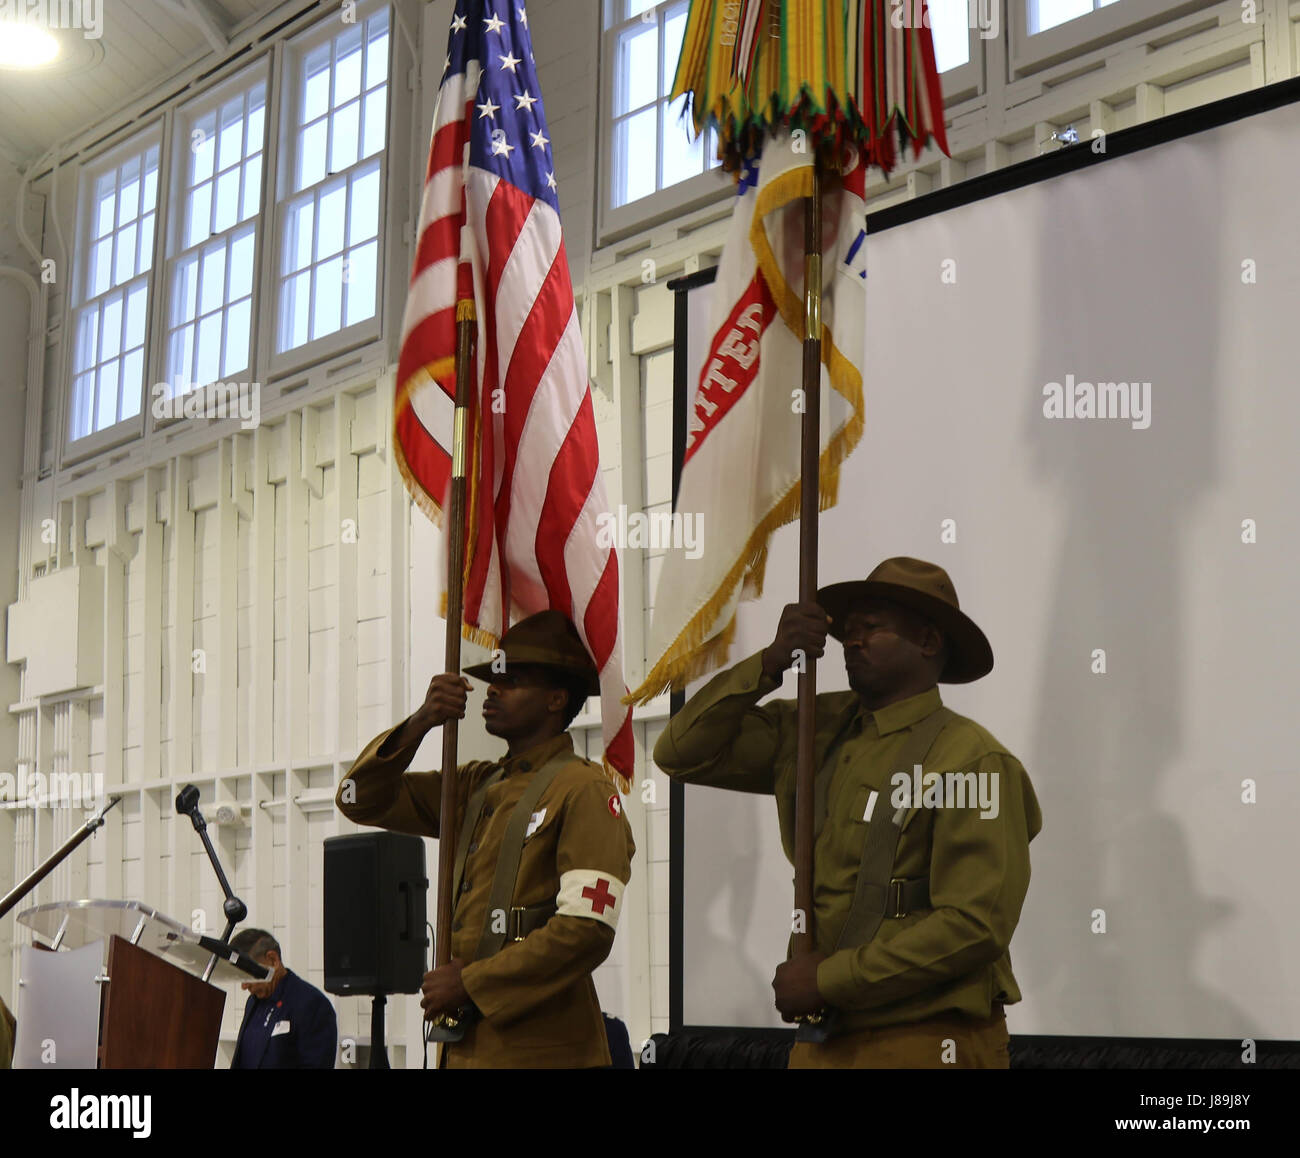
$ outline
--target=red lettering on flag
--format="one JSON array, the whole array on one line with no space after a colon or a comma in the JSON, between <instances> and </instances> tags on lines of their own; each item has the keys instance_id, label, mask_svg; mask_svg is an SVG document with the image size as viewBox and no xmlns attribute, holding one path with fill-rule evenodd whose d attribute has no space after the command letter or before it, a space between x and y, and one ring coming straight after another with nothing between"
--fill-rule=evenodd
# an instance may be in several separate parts
<instances>
[{"instance_id":1,"label":"red lettering on flag","mask_svg":"<svg viewBox=\"0 0 1300 1158\"><path fill-rule=\"evenodd\" d=\"M760 366L760 345L763 334L775 315L775 304L761 273L756 271L752 280L715 334L700 377L688 423L687 444L684 461L688 462L707 436L754 382Z\"/></svg>"}]
</instances>

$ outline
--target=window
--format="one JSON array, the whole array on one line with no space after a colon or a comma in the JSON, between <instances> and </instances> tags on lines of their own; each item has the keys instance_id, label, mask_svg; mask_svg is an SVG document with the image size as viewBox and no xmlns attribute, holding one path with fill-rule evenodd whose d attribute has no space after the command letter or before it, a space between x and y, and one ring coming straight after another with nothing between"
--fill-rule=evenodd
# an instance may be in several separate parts
<instances>
[{"instance_id":1,"label":"window","mask_svg":"<svg viewBox=\"0 0 1300 1158\"><path fill-rule=\"evenodd\" d=\"M1001 33L999 0L928 0L926 8L930 25L937 69L941 75L945 105L951 105L974 96L981 90L983 77L982 51L976 46ZM915 8L919 9L919 0L915 0Z\"/></svg>"},{"instance_id":2,"label":"window","mask_svg":"<svg viewBox=\"0 0 1300 1158\"><path fill-rule=\"evenodd\" d=\"M159 143L138 140L87 172L84 184L80 251L87 257L76 283L75 335L72 353L72 397L68 436L74 442L140 415L144 378L146 333L158 190Z\"/></svg>"},{"instance_id":3,"label":"window","mask_svg":"<svg viewBox=\"0 0 1300 1158\"><path fill-rule=\"evenodd\" d=\"M1027 5L1029 34L1033 35L1080 17L1091 12L1118 2L1118 0L1029 0Z\"/></svg>"},{"instance_id":4,"label":"window","mask_svg":"<svg viewBox=\"0 0 1300 1158\"><path fill-rule=\"evenodd\" d=\"M1023 76L1120 40L1135 33L1166 23L1187 13L1208 7L1202 0L1029 0L1014 0L1008 9L1012 77Z\"/></svg>"},{"instance_id":5,"label":"window","mask_svg":"<svg viewBox=\"0 0 1300 1158\"><path fill-rule=\"evenodd\" d=\"M267 85L263 77L254 81L245 76L179 117L177 157L178 213L173 224L175 258L171 264L165 376L175 395L249 371L251 359L257 229L262 203L262 179Z\"/></svg>"},{"instance_id":6,"label":"window","mask_svg":"<svg viewBox=\"0 0 1300 1158\"><path fill-rule=\"evenodd\" d=\"M730 188L717 163L717 135L709 128L697 139L685 115L685 98L669 101L687 20L688 0L674 0L656 5L650 0L604 0L605 28L603 44L602 119L607 146L603 152L608 162L602 175L605 228L623 231L712 199Z\"/></svg>"},{"instance_id":7,"label":"window","mask_svg":"<svg viewBox=\"0 0 1300 1158\"><path fill-rule=\"evenodd\" d=\"M970 32L967 0L928 0L928 9L937 69L941 74L971 62Z\"/></svg>"},{"instance_id":8,"label":"window","mask_svg":"<svg viewBox=\"0 0 1300 1158\"><path fill-rule=\"evenodd\" d=\"M389 25L386 8L326 39L317 36L300 46L294 61L285 101L291 116L282 184L286 194L282 213L276 353L283 354L377 317L378 308L382 154L386 143L388 109Z\"/></svg>"},{"instance_id":9,"label":"window","mask_svg":"<svg viewBox=\"0 0 1300 1158\"><path fill-rule=\"evenodd\" d=\"M709 128L702 138L693 138L684 119L685 97L671 103L667 99L672 87L686 24L688 5L685 0L656 7L650 0L610 0L609 7L616 15L617 25L613 30L612 205L616 208L697 175L718 164L716 134Z\"/></svg>"}]
</instances>

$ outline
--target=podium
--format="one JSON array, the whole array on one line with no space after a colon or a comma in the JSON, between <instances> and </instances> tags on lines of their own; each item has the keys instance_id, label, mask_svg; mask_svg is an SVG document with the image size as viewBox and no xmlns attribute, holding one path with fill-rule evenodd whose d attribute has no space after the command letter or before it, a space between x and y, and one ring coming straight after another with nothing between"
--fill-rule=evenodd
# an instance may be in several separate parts
<instances>
[{"instance_id":1,"label":"podium","mask_svg":"<svg viewBox=\"0 0 1300 1158\"><path fill-rule=\"evenodd\" d=\"M14 1068L127 1069L212 1068L215 1062L226 992L212 983L263 979L266 970L221 941L203 935L137 901L81 900L36 906L18 914L17 920L50 942L50 947L25 946L21 949Z\"/></svg>"}]
</instances>

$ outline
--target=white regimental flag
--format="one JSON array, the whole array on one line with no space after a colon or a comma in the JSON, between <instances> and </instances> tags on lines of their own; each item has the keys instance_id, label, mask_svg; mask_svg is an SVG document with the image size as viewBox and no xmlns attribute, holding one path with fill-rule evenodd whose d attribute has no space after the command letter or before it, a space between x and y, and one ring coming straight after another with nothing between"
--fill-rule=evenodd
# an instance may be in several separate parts
<instances>
[{"instance_id":1,"label":"white regimental flag","mask_svg":"<svg viewBox=\"0 0 1300 1158\"><path fill-rule=\"evenodd\" d=\"M699 545L692 558L680 548L668 551L659 577L650 632L649 675L629 699L642 703L711 671L727 662L739 600L761 595L768 541L774 529L799 517L805 206L813 186L813 158L796 136L769 139L758 162L751 162L741 176L730 232L714 283L709 327L712 336L691 403L677 512L694 520ZM862 365L865 324L865 167L853 155L841 175L823 178L823 211L820 502L823 510L836 504L839 465L860 439L863 427Z\"/></svg>"}]
</instances>

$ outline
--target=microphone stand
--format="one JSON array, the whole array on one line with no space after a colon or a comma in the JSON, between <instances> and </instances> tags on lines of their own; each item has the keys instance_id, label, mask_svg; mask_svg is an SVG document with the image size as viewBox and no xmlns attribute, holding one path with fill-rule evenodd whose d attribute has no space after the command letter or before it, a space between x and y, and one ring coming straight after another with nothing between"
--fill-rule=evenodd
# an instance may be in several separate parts
<instances>
[{"instance_id":1,"label":"microphone stand","mask_svg":"<svg viewBox=\"0 0 1300 1158\"><path fill-rule=\"evenodd\" d=\"M2 918L21 901L24 896L33 889L61 863L71 852L103 825L106 813L122 800L121 795L113 795L98 814L92 817L58 849L0 900L0 918Z\"/></svg>"},{"instance_id":2,"label":"microphone stand","mask_svg":"<svg viewBox=\"0 0 1300 1158\"><path fill-rule=\"evenodd\" d=\"M207 831L207 824L198 807L199 797L198 789L192 785L188 785L176 797L176 807L178 814L188 815L196 832L200 837L224 895L223 912L227 919L226 927L220 939L223 943L227 942L236 924L247 917L247 907L233 892ZM214 952L202 976L204 982L208 982L219 957Z\"/></svg>"}]
</instances>

